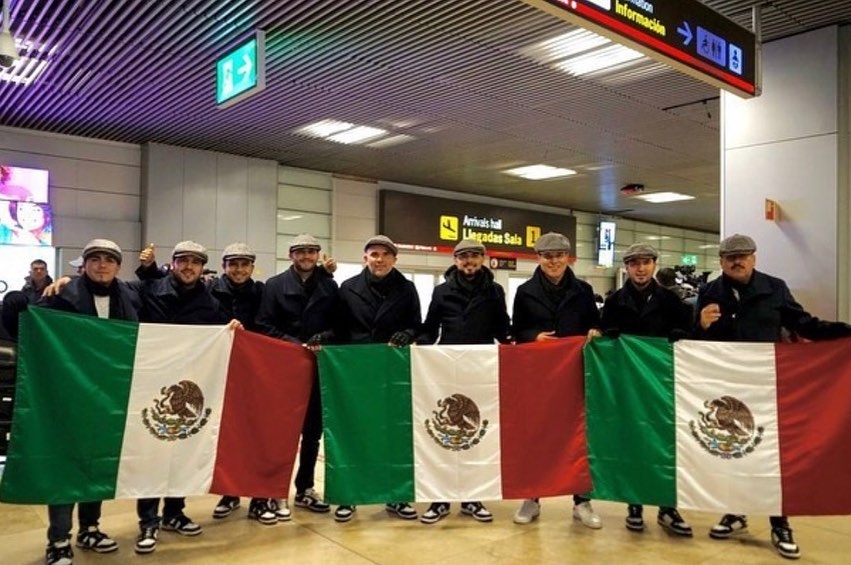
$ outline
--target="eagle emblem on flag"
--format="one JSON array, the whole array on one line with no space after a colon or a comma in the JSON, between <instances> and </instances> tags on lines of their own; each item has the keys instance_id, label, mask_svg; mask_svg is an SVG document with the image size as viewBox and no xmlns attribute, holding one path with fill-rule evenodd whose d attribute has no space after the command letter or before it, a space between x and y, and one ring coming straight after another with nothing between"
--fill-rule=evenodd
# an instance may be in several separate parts
<instances>
[{"instance_id":1,"label":"eagle emblem on flag","mask_svg":"<svg viewBox=\"0 0 851 565\"><path fill-rule=\"evenodd\" d=\"M425 426L428 433L436 443L442 447L453 451L466 450L478 444L487 431L489 420L482 420L478 406L472 399L460 393L456 393L450 396L437 401L437 410L432 411L433 417L424 421Z\"/></svg>"},{"instance_id":2,"label":"eagle emblem on flag","mask_svg":"<svg viewBox=\"0 0 851 565\"><path fill-rule=\"evenodd\" d=\"M713 455L726 459L741 458L753 452L761 442L764 431L764 427L756 425L752 412L744 402L732 396L726 395L715 399L704 401L705 412L698 412L699 419L690 421L689 425L692 436L706 450Z\"/></svg>"},{"instance_id":3,"label":"eagle emblem on flag","mask_svg":"<svg viewBox=\"0 0 851 565\"><path fill-rule=\"evenodd\" d=\"M208 421L211 412L211 408L204 408L204 396L202 391L196 383L187 380L183 380L178 383L161 388L161 397L153 400L153 406L144 408L141 414L144 425L154 437L161 440L170 441L185 439L197 433Z\"/></svg>"}]
</instances>

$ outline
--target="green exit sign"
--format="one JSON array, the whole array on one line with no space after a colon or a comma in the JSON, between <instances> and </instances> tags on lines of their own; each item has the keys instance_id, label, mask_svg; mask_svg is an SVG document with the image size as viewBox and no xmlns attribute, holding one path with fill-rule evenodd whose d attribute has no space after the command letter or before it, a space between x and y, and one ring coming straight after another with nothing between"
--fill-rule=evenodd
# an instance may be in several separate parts
<instances>
[{"instance_id":1,"label":"green exit sign","mask_svg":"<svg viewBox=\"0 0 851 565\"><path fill-rule=\"evenodd\" d=\"M265 85L265 35L263 31L258 30L253 37L216 60L216 102L219 108L226 108L264 89Z\"/></svg>"},{"instance_id":2,"label":"green exit sign","mask_svg":"<svg viewBox=\"0 0 851 565\"><path fill-rule=\"evenodd\" d=\"M698 256L694 254L681 254L681 265L686 266L697 266L698 260Z\"/></svg>"}]
</instances>

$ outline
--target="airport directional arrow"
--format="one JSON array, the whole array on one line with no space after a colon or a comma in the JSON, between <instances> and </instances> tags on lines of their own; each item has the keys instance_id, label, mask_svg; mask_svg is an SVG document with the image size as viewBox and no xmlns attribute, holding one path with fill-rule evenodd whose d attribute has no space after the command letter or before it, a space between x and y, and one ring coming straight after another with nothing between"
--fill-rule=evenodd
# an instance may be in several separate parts
<instances>
[{"instance_id":1,"label":"airport directional arrow","mask_svg":"<svg viewBox=\"0 0 851 565\"><path fill-rule=\"evenodd\" d=\"M684 39L684 45L688 46L693 38L693 34L687 21L683 21L682 26L678 27L677 31Z\"/></svg>"}]
</instances>

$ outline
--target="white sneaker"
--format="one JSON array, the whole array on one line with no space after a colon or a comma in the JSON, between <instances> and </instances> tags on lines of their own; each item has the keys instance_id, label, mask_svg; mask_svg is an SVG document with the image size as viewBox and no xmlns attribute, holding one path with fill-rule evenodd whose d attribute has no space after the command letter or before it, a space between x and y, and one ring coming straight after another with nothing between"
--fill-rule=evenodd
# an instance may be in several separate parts
<instances>
[{"instance_id":1,"label":"white sneaker","mask_svg":"<svg viewBox=\"0 0 851 565\"><path fill-rule=\"evenodd\" d=\"M513 519L514 523L519 524L527 524L538 518L540 514L540 503L534 499L525 499L522 503L519 509L515 513Z\"/></svg>"},{"instance_id":2,"label":"white sneaker","mask_svg":"<svg viewBox=\"0 0 851 565\"><path fill-rule=\"evenodd\" d=\"M276 499L275 502L275 513L278 521L280 522L287 521L291 520L292 514L288 504L288 499Z\"/></svg>"},{"instance_id":3,"label":"white sneaker","mask_svg":"<svg viewBox=\"0 0 851 565\"><path fill-rule=\"evenodd\" d=\"M602 523L600 518L594 511L589 500L574 506L573 513L573 517L581 522L585 526L592 529L598 529L602 528Z\"/></svg>"}]
</instances>

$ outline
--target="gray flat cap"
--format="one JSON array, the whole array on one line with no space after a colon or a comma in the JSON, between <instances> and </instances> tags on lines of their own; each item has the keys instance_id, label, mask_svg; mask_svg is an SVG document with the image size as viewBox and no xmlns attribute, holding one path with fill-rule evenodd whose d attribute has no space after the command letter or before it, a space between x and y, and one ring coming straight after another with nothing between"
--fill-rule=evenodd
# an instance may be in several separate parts
<instances>
[{"instance_id":1,"label":"gray flat cap","mask_svg":"<svg viewBox=\"0 0 851 565\"><path fill-rule=\"evenodd\" d=\"M540 236L536 241L534 245L534 249L536 253L551 252L570 252L571 248L571 244L569 238L560 233L554 232L550 232Z\"/></svg>"},{"instance_id":2,"label":"gray flat cap","mask_svg":"<svg viewBox=\"0 0 851 565\"><path fill-rule=\"evenodd\" d=\"M368 239L364 246L364 251L366 251L369 247L377 245L386 247L395 257L398 253L398 249L396 245L389 237L382 235L377 235Z\"/></svg>"},{"instance_id":3,"label":"gray flat cap","mask_svg":"<svg viewBox=\"0 0 851 565\"><path fill-rule=\"evenodd\" d=\"M113 257L119 264L122 262L123 256L121 248L113 241L105 239L92 239L84 247L82 254L82 260L83 262L90 256L96 253L104 253Z\"/></svg>"},{"instance_id":4,"label":"gray flat cap","mask_svg":"<svg viewBox=\"0 0 851 565\"><path fill-rule=\"evenodd\" d=\"M477 252L482 254L486 254L486 249L484 245L478 241L471 239L463 239L455 246L454 251L454 255L458 255L462 253L469 252Z\"/></svg>"},{"instance_id":5,"label":"gray flat cap","mask_svg":"<svg viewBox=\"0 0 851 565\"><path fill-rule=\"evenodd\" d=\"M753 253L758 249L755 242L750 236L738 234L734 234L721 241L719 248L719 256L734 255L748 255Z\"/></svg>"},{"instance_id":6,"label":"gray flat cap","mask_svg":"<svg viewBox=\"0 0 851 565\"><path fill-rule=\"evenodd\" d=\"M229 260L238 259L246 259L251 261L255 261L256 255L252 248L245 243L241 242L237 242L227 245L222 253L222 261L223 263Z\"/></svg>"},{"instance_id":7,"label":"gray flat cap","mask_svg":"<svg viewBox=\"0 0 851 565\"><path fill-rule=\"evenodd\" d=\"M180 242L173 248L172 259L174 259L185 256L194 256L200 259L205 265L208 261L208 256L207 249L202 245L196 242L189 240Z\"/></svg>"},{"instance_id":8,"label":"gray flat cap","mask_svg":"<svg viewBox=\"0 0 851 565\"><path fill-rule=\"evenodd\" d=\"M318 240L313 236L306 233L296 235L290 242L289 247L290 253L296 250L307 249L314 249L318 251L321 250L321 246Z\"/></svg>"},{"instance_id":9,"label":"gray flat cap","mask_svg":"<svg viewBox=\"0 0 851 565\"><path fill-rule=\"evenodd\" d=\"M658 259L658 251L652 246L645 243L634 243L629 246L623 256L623 262L626 263L634 259L643 258L649 258L654 260L654 261Z\"/></svg>"}]
</instances>

